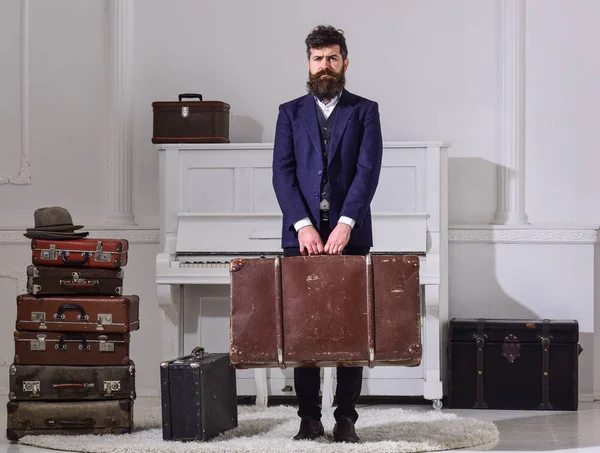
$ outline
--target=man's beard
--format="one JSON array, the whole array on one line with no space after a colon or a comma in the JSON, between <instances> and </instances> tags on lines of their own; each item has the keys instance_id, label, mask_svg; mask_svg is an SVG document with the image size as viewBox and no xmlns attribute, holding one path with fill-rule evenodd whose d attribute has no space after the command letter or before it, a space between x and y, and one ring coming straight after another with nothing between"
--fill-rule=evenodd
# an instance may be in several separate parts
<instances>
[{"instance_id":1,"label":"man's beard","mask_svg":"<svg viewBox=\"0 0 600 453\"><path fill-rule=\"evenodd\" d=\"M309 79L307 83L307 91L321 100L330 100L339 94L340 94L345 85L345 72L343 67L340 73L336 73L330 69L325 69L313 75L309 72ZM325 74L331 77L320 78Z\"/></svg>"}]
</instances>

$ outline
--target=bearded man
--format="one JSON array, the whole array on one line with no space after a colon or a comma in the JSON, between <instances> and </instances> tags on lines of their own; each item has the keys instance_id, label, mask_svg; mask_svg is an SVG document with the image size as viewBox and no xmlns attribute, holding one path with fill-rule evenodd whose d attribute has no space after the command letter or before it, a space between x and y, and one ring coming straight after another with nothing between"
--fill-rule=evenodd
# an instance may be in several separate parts
<instances>
[{"instance_id":1,"label":"bearded man","mask_svg":"<svg viewBox=\"0 0 600 453\"><path fill-rule=\"evenodd\" d=\"M366 255L373 244L370 204L377 188L381 167L383 144L377 103L349 92L345 88L345 74L348 67L348 50L343 32L332 27L322 25L315 28L305 40L308 61L309 79L307 83L308 94L280 105L274 144L273 165L273 186L283 215L282 244L284 256L316 255L324 254ZM358 442L355 425L358 418L356 404L361 392L362 367L337 366L337 377L335 423L333 431L334 439L339 442ZM324 434L324 428L321 422L320 381L320 368L307 366L294 368L294 385L299 406L300 428L294 439L314 439Z\"/></svg>"}]
</instances>

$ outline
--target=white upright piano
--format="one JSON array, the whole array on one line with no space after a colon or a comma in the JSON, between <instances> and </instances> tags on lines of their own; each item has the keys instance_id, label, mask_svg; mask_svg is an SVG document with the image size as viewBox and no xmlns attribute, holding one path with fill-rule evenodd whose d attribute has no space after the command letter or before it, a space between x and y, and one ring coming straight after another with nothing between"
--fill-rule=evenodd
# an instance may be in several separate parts
<instances>
[{"instance_id":1,"label":"white upright piano","mask_svg":"<svg viewBox=\"0 0 600 453\"><path fill-rule=\"evenodd\" d=\"M231 144L156 144L160 158L160 238L161 250L156 259L156 282L162 318L162 353L160 360L172 359L189 353L195 346L202 346L209 352L229 352L229 260L241 256L269 256L281 254L281 215L271 184L272 143ZM376 366L364 369L362 395L376 396L421 396L433 402L433 407L440 410L443 391L445 332L448 315L448 287L447 142L389 142L384 144L383 161L379 185L372 205L374 236L373 252L414 252L420 255L420 277L422 302L423 360L419 367ZM256 404L265 405L269 396L293 394L293 369L272 369L237 370L237 395L256 395ZM323 406L331 405L336 381L334 368L323 368Z\"/></svg>"}]
</instances>

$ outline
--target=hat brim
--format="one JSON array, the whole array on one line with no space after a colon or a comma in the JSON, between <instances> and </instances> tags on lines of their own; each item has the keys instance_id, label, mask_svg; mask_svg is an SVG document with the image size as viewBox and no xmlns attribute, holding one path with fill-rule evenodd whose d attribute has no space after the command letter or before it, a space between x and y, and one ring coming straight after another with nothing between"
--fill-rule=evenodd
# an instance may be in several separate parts
<instances>
[{"instance_id":1,"label":"hat brim","mask_svg":"<svg viewBox=\"0 0 600 453\"><path fill-rule=\"evenodd\" d=\"M84 228L82 225L62 225L60 226L52 226L44 227L30 228L26 228L26 232L38 232L36 231L45 232L55 232L72 231Z\"/></svg>"},{"instance_id":2,"label":"hat brim","mask_svg":"<svg viewBox=\"0 0 600 453\"><path fill-rule=\"evenodd\" d=\"M37 231L28 232L23 235L30 239L58 240L80 239L88 236L90 232L68 233L60 233L41 231L37 230Z\"/></svg>"}]
</instances>

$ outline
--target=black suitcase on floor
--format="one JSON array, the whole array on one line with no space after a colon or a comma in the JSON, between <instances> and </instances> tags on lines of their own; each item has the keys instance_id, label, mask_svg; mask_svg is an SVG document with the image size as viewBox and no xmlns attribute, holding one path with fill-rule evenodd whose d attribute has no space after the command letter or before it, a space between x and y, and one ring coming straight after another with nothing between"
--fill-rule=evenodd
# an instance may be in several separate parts
<instances>
[{"instance_id":1,"label":"black suitcase on floor","mask_svg":"<svg viewBox=\"0 0 600 453\"><path fill-rule=\"evenodd\" d=\"M574 320L526 320L490 319L453 319L449 322L448 361L448 402L450 408L538 410L578 410L578 357L580 353L578 322Z\"/></svg>"},{"instance_id":2,"label":"black suitcase on floor","mask_svg":"<svg viewBox=\"0 0 600 453\"><path fill-rule=\"evenodd\" d=\"M189 441L208 440L227 430L238 426L236 376L227 353L205 353L203 348L195 348L191 355L161 363L161 395L163 440Z\"/></svg>"}]
</instances>

